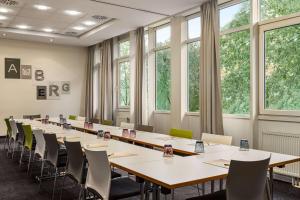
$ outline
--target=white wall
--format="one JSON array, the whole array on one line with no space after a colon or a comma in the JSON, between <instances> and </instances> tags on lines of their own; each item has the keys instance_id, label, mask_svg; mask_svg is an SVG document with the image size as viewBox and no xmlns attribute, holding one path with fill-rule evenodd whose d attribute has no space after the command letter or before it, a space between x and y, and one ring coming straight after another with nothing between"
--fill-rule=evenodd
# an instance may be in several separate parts
<instances>
[{"instance_id":1,"label":"white wall","mask_svg":"<svg viewBox=\"0 0 300 200\"><path fill-rule=\"evenodd\" d=\"M25 114L48 114L51 116L58 116L59 114L70 115L68 114L83 115L84 113L85 81L85 77L87 57L87 49L82 47L60 46L52 44L37 43L31 42L25 42L17 40L12 40L0 39L0 89L1 93L0 98L0 134L5 133L6 129L5 127L4 118L12 115L16 118L22 117ZM48 85L49 81L71 81L71 94L61 96L60 100L36 100L36 85ZM21 58L21 64L32 65L33 75L31 80L17 79L4 79L4 58ZM40 82L34 80L34 69L40 69L44 70L45 80Z\"/></svg>"}]
</instances>

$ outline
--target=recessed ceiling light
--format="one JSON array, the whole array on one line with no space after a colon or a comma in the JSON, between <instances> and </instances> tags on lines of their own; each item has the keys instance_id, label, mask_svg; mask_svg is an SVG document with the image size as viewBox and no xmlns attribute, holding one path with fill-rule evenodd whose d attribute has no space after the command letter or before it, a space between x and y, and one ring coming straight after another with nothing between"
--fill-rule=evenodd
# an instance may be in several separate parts
<instances>
[{"instance_id":1,"label":"recessed ceiling light","mask_svg":"<svg viewBox=\"0 0 300 200\"><path fill-rule=\"evenodd\" d=\"M10 10L6 8L0 7L0 13L8 13Z\"/></svg>"},{"instance_id":2,"label":"recessed ceiling light","mask_svg":"<svg viewBox=\"0 0 300 200\"><path fill-rule=\"evenodd\" d=\"M29 26L23 24L15 26L20 29L26 29L31 28Z\"/></svg>"},{"instance_id":3,"label":"recessed ceiling light","mask_svg":"<svg viewBox=\"0 0 300 200\"><path fill-rule=\"evenodd\" d=\"M96 24L96 22L92 21L86 21L82 22L84 25L88 26L92 26Z\"/></svg>"},{"instance_id":4,"label":"recessed ceiling light","mask_svg":"<svg viewBox=\"0 0 300 200\"><path fill-rule=\"evenodd\" d=\"M81 26L76 26L72 28L75 30L76 30L80 31L86 29L85 27Z\"/></svg>"},{"instance_id":5,"label":"recessed ceiling light","mask_svg":"<svg viewBox=\"0 0 300 200\"><path fill-rule=\"evenodd\" d=\"M51 9L51 7L44 5L34 5L34 9L35 8L39 10L43 10L43 11Z\"/></svg>"},{"instance_id":6,"label":"recessed ceiling light","mask_svg":"<svg viewBox=\"0 0 300 200\"><path fill-rule=\"evenodd\" d=\"M6 37L6 33L2 33L2 36L5 37Z\"/></svg>"},{"instance_id":7,"label":"recessed ceiling light","mask_svg":"<svg viewBox=\"0 0 300 200\"><path fill-rule=\"evenodd\" d=\"M46 32L50 33L53 32L53 29L49 28L44 28L43 31Z\"/></svg>"},{"instance_id":8,"label":"recessed ceiling light","mask_svg":"<svg viewBox=\"0 0 300 200\"><path fill-rule=\"evenodd\" d=\"M51 38L49 40L51 43L55 41L53 40L55 39Z\"/></svg>"},{"instance_id":9,"label":"recessed ceiling light","mask_svg":"<svg viewBox=\"0 0 300 200\"><path fill-rule=\"evenodd\" d=\"M74 16L82 14L81 13L81 12L73 10L65 10L64 13L68 15Z\"/></svg>"},{"instance_id":10,"label":"recessed ceiling light","mask_svg":"<svg viewBox=\"0 0 300 200\"><path fill-rule=\"evenodd\" d=\"M0 20L6 20L8 18L6 16L0 15Z\"/></svg>"}]
</instances>

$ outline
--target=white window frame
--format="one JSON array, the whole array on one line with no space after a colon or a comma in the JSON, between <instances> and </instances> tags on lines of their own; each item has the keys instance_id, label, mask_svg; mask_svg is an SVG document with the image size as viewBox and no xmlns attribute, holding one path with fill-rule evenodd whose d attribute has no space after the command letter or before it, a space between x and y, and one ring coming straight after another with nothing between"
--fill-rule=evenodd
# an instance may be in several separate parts
<instances>
[{"instance_id":1,"label":"white window frame","mask_svg":"<svg viewBox=\"0 0 300 200\"><path fill-rule=\"evenodd\" d=\"M184 45L186 46L186 57L187 55L186 64L186 79L185 83L186 87L186 92L185 115L195 116L199 115L199 111L194 111L195 112L189 111L189 79L188 74L189 70L188 51L188 45L195 42L200 42L201 40L201 34L200 32L200 37L192 38L193 39L188 38L188 32L189 28L188 21L192 19L194 19L200 17L201 20L201 16L200 13L196 13L186 17L186 39L183 44ZM199 106L199 110L200 110L200 104ZM199 25L200 27L200 24Z\"/></svg>"},{"instance_id":2,"label":"white window frame","mask_svg":"<svg viewBox=\"0 0 300 200\"><path fill-rule=\"evenodd\" d=\"M129 55L120 57L117 58L117 84L118 88L117 97L117 106L119 110L129 110L130 108L130 103L131 103L130 98L130 91L129 94L129 105L127 106L121 106L120 101L120 94L121 90L120 83L120 67L121 63L128 62L129 62L130 65L130 53L129 51ZM126 39L119 40L118 43L118 56L120 56L120 45L121 43L129 41L130 44L130 39L128 38L124 38Z\"/></svg>"},{"instance_id":3,"label":"white window frame","mask_svg":"<svg viewBox=\"0 0 300 200\"><path fill-rule=\"evenodd\" d=\"M252 7L251 1L253 0L249 0L250 6L250 15L249 24L234 28L229 29L222 31L220 31L220 35L219 36L220 38L225 35L239 32L249 30L250 33L251 29L251 18L252 12L251 12L253 8ZM247 119L250 117L251 109L251 90L250 88L249 95L249 113L245 114L235 114L223 113L223 116L227 118ZM218 11L220 13L221 10L247 1L248 0L232 0L220 5L219 4ZM250 53L250 59L251 59L251 53L252 55L251 49L249 49ZM251 60L250 62L250 73L251 73L251 65ZM251 76L252 75L250 74L249 79L251 80ZM250 36L250 43L251 41L251 34ZM251 88L251 81L249 87ZM218 13L218 19L220 16ZM219 56L219 61L221 61L220 58ZM220 18L219 21L220 23Z\"/></svg>"},{"instance_id":4,"label":"white window frame","mask_svg":"<svg viewBox=\"0 0 300 200\"><path fill-rule=\"evenodd\" d=\"M154 53L155 72L154 76L155 80L155 84L154 101L154 112L157 113L170 113L170 110L159 110L158 111L156 102L157 96L156 88L157 86L156 82L157 84L156 78L157 76L156 71L157 73L156 66L156 55L157 51L164 50L168 49L171 50L171 45L170 47L171 39L171 33L170 36L170 41L167 45L159 47L155 46L157 45L156 40L157 30L161 29L165 27L169 26L171 30L171 25L168 21L168 23L158 26L154 28L154 47L151 51L152 52ZM148 51L150 52L150 50ZM171 69L171 66L170 67Z\"/></svg>"},{"instance_id":5,"label":"white window frame","mask_svg":"<svg viewBox=\"0 0 300 200\"><path fill-rule=\"evenodd\" d=\"M265 65L264 60L265 56L265 52L264 45L265 47L264 38L264 32L275 29L280 28L282 28L294 25L300 24L300 19L299 12L297 15L293 14L293 15L298 17L295 17L291 18L288 16L284 16L284 18L280 17L279 17L275 22L273 18L272 21L266 20L270 22L268 23L263 23L263 24L259 26L259 114L262 115L272 115L291 116L300 116L300 110L278 110L266 109L265 106Z\"/></svg>"}]
</instances>

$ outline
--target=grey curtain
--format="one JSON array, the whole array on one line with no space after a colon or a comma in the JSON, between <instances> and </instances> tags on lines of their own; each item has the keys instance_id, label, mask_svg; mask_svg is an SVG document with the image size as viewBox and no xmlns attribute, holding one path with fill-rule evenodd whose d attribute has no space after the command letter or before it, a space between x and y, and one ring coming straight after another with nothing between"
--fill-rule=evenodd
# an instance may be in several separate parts
<instances>
[{"instance_id":1,"label":"grey curtain","mask_svg":"<svg viewBox=\"0 0 300 200\"><path fill-rule=\"evenodd\" d=\"M107 119L112 120L113 118L113 82L112 73L113 63L112 58L113 50L112 45L113 47L113 41L114 40L111 39L104 41L100 44L100 79L99 104L100 122Z\"/></svg>"},{"instance_id":2,"label":"grey curtain","mask_svg":"<svg viewBox=\"0 0 300 200\"><path fill-rule=\"evenodd\" d=\"M143 89L143 79L144 53L144 29L145 28L141 27L136 30L136 66L135 71L136 69L135 76L135 102L134 106L135 118L135 124L142 124L142 113L143 105L142 107L143 97L143 93L142 95Z\"/></svg>"},{"instance_id":3,"label":"grey curtain","mask_svg":"<svg viewBox=\"0 0 300 200\"><path fill-rule=\"evenodd\" d=\"M224 134L223 126L222 109L222 105L220 85L219 60L219 28L218 19L217 0L211 0L201 5L201 33L200 62L200 129L201 133Z\"/></svg>"},{"instance_id":4,"label":"grey curtain","mask_svg":"<svg viewBox=\"0 0 300 200\"><path fill-rule=\"evenodd\" d=\"M88 61L87 65L86 82L86 89L85 108L85 115L87 119L88 120L89 120L93 119L94 115L93 110L93 101L94 97L93 90L93 78L94 60L95 46L92 46L88 47Z\"/></svg>"}]
</instances>

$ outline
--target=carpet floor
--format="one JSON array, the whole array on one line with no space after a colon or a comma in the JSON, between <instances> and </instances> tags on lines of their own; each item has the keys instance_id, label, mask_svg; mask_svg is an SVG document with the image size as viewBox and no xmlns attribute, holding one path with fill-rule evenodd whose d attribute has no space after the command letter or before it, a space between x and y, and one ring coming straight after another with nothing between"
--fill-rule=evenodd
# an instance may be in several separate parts
<instances>
[{"instance_id":1,"label":"carpet floor","mask_svg":"<svg viewBox=\"0 0 300 200\"><path fill-rule=\"evenodd\" d=\"M18 163L19 153L16 152L15 159L7 158L6 151L0 150L0 200L47 200L51 199L51 195L53 184L53 180L44 181L41 186L41 188L39 191L39 184L35 181L34 177L39 173L39 169L37 165L33 168L31 176L26 173L27 172L26 163L20 167ZM300 199L300 189L292 187L290 183L283 182L279 181L274 181L274 199L279 200L293 200ZM62 193L62 200L72 200L78 198L79 189L70 179L66 179L65 187ZM198 196L198 192L196 187L193 186L189 187L180 188L175 190L175 200L182 200L194 196ZM62 178L58 178L57 191L55 194L55 199L60 199L60 190L62 183ZM133 198L129 198L126 200L138 200L140 197L135 197ZM209 182L206 186L207 193L210 191ZM171 197L167 195L167 199L171 199ZM121 172L125 175L127 173ZM218 188L217 184L215 188ZM162 199L166 198L162 196Z\"/></svg>"}]
</instances>

